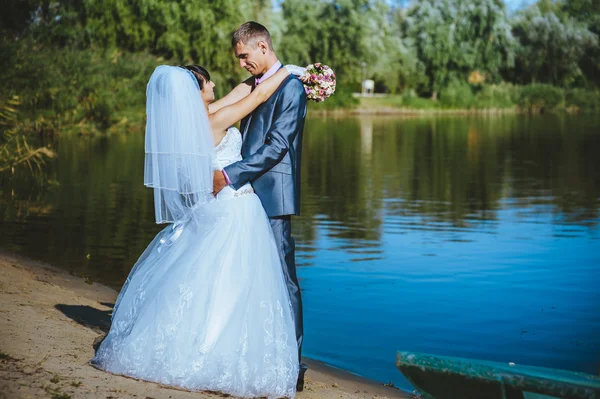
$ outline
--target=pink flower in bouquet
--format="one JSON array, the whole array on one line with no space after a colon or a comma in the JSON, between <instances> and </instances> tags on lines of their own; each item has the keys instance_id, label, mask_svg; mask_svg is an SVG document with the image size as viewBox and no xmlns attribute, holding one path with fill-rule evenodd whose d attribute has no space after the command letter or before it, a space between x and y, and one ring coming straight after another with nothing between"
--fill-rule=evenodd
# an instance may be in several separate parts
<instances>
[{"instance_id":1,"label":"pink flower in bouquet","mask_svg":"<svg viewBox=\"0 0 600 399\"><path fill-rule=\"evenodd\" d=\"M333 71L329 66L319 63L307 65L305 74L300 78L304 85L307 98L316 102L321 102L328 98L335 92L336 82L336 77Z\"/></svg>"}]
</instances>

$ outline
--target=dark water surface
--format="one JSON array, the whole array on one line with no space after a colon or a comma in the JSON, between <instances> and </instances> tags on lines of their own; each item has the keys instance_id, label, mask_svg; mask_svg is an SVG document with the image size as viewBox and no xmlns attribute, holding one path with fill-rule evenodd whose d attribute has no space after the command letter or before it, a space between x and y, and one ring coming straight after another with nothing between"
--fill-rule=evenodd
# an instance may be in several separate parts
<instances>
[{"instance_id":1,"label":"dark water surface","mask_svg":"<svg viewBox=\"0 0 600 399\"><path fill-rule=\"evenodd\" d=\"M304 304L306 332L304 354L377 380L409 387L394 366L395 350L407 350L600 373L600 118L592 116L548 116L540 117L500 116L406 119L385 117L341 118L312 118L307 121L303 149L302 216L293 219ZM15 182L0 182L0 248L46 261L118 289L139 255L161 227L154 224L152 191L143 187L143 134L106 137L63 137L55 142L59 155L42 180L17 175Z\"/></svg>"}]
</instances>

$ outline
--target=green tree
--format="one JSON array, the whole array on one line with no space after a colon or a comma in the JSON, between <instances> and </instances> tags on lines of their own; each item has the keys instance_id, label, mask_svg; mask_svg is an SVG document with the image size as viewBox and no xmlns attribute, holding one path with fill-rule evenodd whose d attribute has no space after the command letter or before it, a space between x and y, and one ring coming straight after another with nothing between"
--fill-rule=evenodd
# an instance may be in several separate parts
<instances>
[{"instance_id":1,"label":"green tree","mask_svg":"<svg viewBox=\"0 0 600 399\"><path fill-rule=\"evenodd\" d=\"M598 48L598 38L583 24L566 15L561 15L559 5L545 1L534 5L516 14L512 22L514 36L520 40L516 53L516 68L510 73L511 79L521 84L536 83L547 83L563 86L569 86L584 78L580 63L587 52Z\"/></svg>"},{"instance_id":2,"label":"green tree","mask_svg":"<svg viewBox=\"0 0 600 399\"><path fill-rule=\"evenodd\" d=\"M121 0L89 1L63 0L44 4L39 10L32 28L38 40L55 44L80 47L95 46L106 48L115 47L129 51L149 51L153 53L178 62L195 62L203 64L207 69L218 72L217 76L232 83L240 80L241 71L233 59L230 41L231 35L236 28L250 17L261 17L263 8L271 6L264 0L217 0L199 3L193 0Z\"/></svg>"},{"instance_id":3,"label":"green tree","mask_svg":"<svg viewBox=\"0 0 600 399\"><path fill-rule=\"evenodd\" d=\"M390 23L390 7L386 2L379 0L335 0L331 1L311 0L285 0L282 4L282 16L285 25L283 30L280 44L284 60L288 62L303 64L319 61L330 65L344 84L358 85L362 77L362 62L367 64L370 76L378 74L389 84L388 89L397 86L397 72L403 56L403 49L399 35L395 34Z\"/></svg>"},{"instance_id":4,"label":"green tree","mask_svg":"<svg viewBox=\"0 0 600 399\"><path fill-rule=\"evenodd\" d=\"M370 18L367 22L368 33L363 38L364 46L368 53L365 59L367 78L374 79L376 84L376 92L387 91L394 93L404 90L418 84L423 75L418 73L421 65L413 48L409 46L409 42L403 38L402 26L401 22L405 16L403 10L392 3L391 7L385 3L377 3Z\"/></svg>"},{"instance_id":5,"label":"green tree","mask_svg":"<svg viewBox=\"0 0 600 399\"><path fill-rule=\"evenodd\" d=\"M587 27L589 31L599 37L600 35L600 1L594 0L565 0L560 5L563 13L579 22L584 23ZM600 87L600 45L595 45L588 49L581 58L580 65L583 74L585 78L586 83L592 83Z\"/></svg>"},{"instance_id":6,"label":"green tree","mask_svg":"<svg viewBox=\"0 0 600 399\"><path fill-rule=\"evenodd\" d=\"M419 59L424 65L428 81L428 89L434 99L437 93L451 81L455 79L464 81L470 73L476 70L488 74L490 80L499 80L501 70L513 66L514 41L507 18L505 6L502 0L416 0L409 9L405 25L406 36L415 48Z\"/></svg>"}]
</instances>

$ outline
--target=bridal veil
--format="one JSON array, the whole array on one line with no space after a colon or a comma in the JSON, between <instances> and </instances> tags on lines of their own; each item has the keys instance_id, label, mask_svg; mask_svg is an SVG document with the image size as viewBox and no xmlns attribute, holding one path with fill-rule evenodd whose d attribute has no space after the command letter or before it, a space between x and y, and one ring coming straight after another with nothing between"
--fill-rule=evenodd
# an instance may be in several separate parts
<instances>
[{"instance_id":1,"label":"bridal veil","mask_svg":"<svg viewBox=\"0 0 600 399\"><path fill-rule=\"evenodd\" d=\"M155 215L156 223L182 222L188 220L198 212L191 212L196 207L212 200L214 147L211 129L198 84L191 72L181 67L169 66L159 66L154 71L147 86L145 156L144 186L154 188Z\"/></svg>"}]
</instances>

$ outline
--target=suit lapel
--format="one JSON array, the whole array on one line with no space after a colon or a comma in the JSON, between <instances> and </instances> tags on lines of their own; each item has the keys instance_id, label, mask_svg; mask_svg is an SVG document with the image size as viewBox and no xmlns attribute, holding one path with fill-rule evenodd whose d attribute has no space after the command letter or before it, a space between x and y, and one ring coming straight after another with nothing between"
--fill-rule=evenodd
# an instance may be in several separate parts
<instances>
[{"instance_id":1,"label":"suit lapel","mask_svg":"<svg viewBox=\"0 0 600 399\"><path fill-rule=\"evenodd\" d=\"M246 138L246 134L249 128L250 122L251 124L252 117L255 111L249 114L249 115L242 119L241 126L241 132L244 142ZM254 79L253 84L251 89L252 91L255 89L256 85Z\"/></svg>"},{"instance_id":2,"label":"suit lapel","mask_svg":"<svg viewBox=\"0 0 600 399\"><path fill-rule=\"evenodd\" d=\"M256 108L252 113L243 119L241 123L241 130L243 141L246 141L247 132L248 132L253 116L256 111ZM252 89L253 91L256 86L255 81L253 81ZM279 90L278 88L272 96L275 96ZM279 69L283 68L282 64Z\"/></svg>"}]
</instances>

